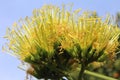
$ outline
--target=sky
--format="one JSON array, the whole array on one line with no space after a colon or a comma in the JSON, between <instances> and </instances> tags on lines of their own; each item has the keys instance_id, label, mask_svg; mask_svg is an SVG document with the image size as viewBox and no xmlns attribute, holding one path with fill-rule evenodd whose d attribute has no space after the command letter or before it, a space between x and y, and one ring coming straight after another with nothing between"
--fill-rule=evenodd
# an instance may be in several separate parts
<instances>
[{"instance_id":1,"label":"sky","mask_svg":"<svg viewBox=\"0 0 120 80\"><path fill-rule=\"evenodd\" d=\"M81 8L83 11L86 10L96 11L100 16L104 16L109 13L109 14L114 15L118 12L120 11L120 4L119 6L120 0L0 0L0 80L25 80L26 73L17 67L20 65L20 61L16 58L4 52L2 52L2 47L5 43L6 42L4 38L2 37L4 36L6 32L6 28L12 26L12 24L16 21L17 21L21 18L23 18L27 16L31 16L32 14L33 9L39 8L46 4L60 5L65 4L69 4L73 3L74 4L73 8L76 9Z\"/></svg>"}]
</instances>

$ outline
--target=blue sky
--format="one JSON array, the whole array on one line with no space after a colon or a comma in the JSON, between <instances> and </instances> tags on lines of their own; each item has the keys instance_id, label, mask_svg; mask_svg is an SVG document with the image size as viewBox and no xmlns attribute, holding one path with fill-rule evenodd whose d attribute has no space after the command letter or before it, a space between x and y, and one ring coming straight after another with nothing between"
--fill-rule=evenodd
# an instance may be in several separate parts
<instances>
[{"instance_id":1,"label":"blue sky","mask_svg":"<svg viewBox=\"0 0 120 80\"><path fill-rule=\"evenodd\" d=\"M14 57L11 56L7 54L2 52L2 45L6 43L5 42L3 38L1 38L5 35L6 29L6 28L12 25L13 23L21 18L24 18L26 16L31 16L32 14L32 10L36 8L40 8L42 6L46 4L49 4L60 5L64 3L65 4L73 3L75 9L80 8L82 8L83 12L85 10L92 10L98 12L98 13L100 16L104 16L108 13L112 14L110 15L115 15L116 12L120 11L120 4L119 6L120 1L118 0L0 0L0 80L24 80L25 78L25 72L17 68L17 67L20 63L20 61Z\"/></svg>"}]
</instances>

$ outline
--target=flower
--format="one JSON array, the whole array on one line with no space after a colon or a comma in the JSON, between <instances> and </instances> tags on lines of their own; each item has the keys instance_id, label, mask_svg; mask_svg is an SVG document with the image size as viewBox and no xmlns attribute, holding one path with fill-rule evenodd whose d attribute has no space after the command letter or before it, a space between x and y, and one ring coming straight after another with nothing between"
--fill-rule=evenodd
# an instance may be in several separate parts
<instances>
[{"instance_id":1,"label":"flower","mask_svg":"<svg viewBox=\"0 0 120 80\"><path fill-rule=\"evenodd\" d=\"M65 73L64 71L69 71L67 70L73 68L74 63L75 64L79 65L79 63L86 63L86 64L90 63L94 61L104 61L108 56L111 58L115 56L115 54L116 50L119 45L118 39L120 34L120 30L117 26L109 24L105 21L98 17L90 17L89 12L84 13L81 15L79 15L79 9L74 11L70 11L65 9L63 5L62 9L58 7L50 5L46 5L48 6L44 6L40 9L36 9L33 11L33 15L31 17L27 17L24 19L22 19L18 22L14 23L12 28L7 28L7 33L5 37L6 39L7 37L8 41L5 47L8 52L16 56L21 60L26 62L30 64L34 71L32 71L34 76L38 78L45 77L51 78L55 78L57 76L61 77L66 74ZM78 66L74 66L74 68L76 67Z\"/></svg>"}]
</instances>

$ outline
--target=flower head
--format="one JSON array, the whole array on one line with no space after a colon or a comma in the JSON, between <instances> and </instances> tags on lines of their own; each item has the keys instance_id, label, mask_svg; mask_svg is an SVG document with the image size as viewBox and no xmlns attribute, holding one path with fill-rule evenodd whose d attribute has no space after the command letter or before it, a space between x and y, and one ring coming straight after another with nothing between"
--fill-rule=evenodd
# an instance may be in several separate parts
<instances>
[{"instance_id":1,"label":"flower head","mask_svg":"<svg viewBox=\"0 0 120 80\"><path fill-rule=\"evenodd\" d=\"M107 23L107 21L103 21L101 18L97 17L90 17L89 13L87 12L86 12L81 15L79 15L79 10L73 11L66 10L63 6L61 10L59 7L49 5L45 6L44 6L40 9L36 9L33 11L33 15L30 17L26 17L25 19L21 19L18 23L14 23L12 29L8 28L6 36L5 36L8 40L6 47L6 50L10 52L12 54L16 56L21 60L30 63L30 65L35 69L34 76L38 77L40 77L36 75L38 74L43 77L47 76L50 77L58 75L58 74L59 73L54 71L59 71L59 69L65 70L69 67L75 63L83 62L87 62L89 63L95 61L100 61L104 60L106 56L108 56L113 57L119 44L118 39L118 37L120 33L120 29L117 27L113 25ZM45 72L47 67L52 68L56 69L55 70L52 69L56 74L51 74L51 70L47 75L46 73L48 72ZM39 74L40 72L38 71L42 71L43 75ZM59 74L62 76L64 75ZM59 72L62 73L64 72Z\"/></svg>"}]
</instances>

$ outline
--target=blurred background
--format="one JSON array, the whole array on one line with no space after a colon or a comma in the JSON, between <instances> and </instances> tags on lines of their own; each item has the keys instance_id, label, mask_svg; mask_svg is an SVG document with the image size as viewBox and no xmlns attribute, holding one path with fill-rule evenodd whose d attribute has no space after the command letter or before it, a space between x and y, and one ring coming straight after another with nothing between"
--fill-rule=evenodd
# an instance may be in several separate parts
<instances>
[{"instance_id":1,"label":"blurred background","mask_svg":"<svg viewBox=\"0 0 120 80\"><path fill-rule=\"evenodd\" d=\"M2 47L5 43L6 42L4 38L2 37L5 35L7 26L8 27L11 27L14 22L20 20L18 19L23 18L27 16L31 16L32 14L33 9L42 7L43 5L48 4L52 4L60 6L60 5L65 4L74 4L73 9L81 8L82 10L83 11L88 10L92 11L96 11L97 16L103 17L104 18L107 14L111 14L110 15L115 17L113 18L115 22L113 23L118 24L119 27L120 25L120 15L119 10L120 12L120 7L119 5L120 1L118 0L83 0L0 0L0 79L3 80L24 80L26 76L26 73L20 69L18 67L20 63L20 62L17 58L13 57L12 56L2 52ZM109 59L106 65L102 66L100 66L96 63L88 67L88 69L102 74L116 78L120 78L120 62L119 53L117 59L115 62L109 62ZM95 79L97 78L86 75L85 76L89 77L84 80L97 80ZM99 80L101 79L96 79Z\"/></svg>"}]
</instances>

